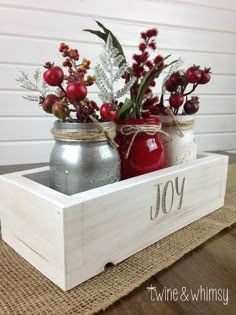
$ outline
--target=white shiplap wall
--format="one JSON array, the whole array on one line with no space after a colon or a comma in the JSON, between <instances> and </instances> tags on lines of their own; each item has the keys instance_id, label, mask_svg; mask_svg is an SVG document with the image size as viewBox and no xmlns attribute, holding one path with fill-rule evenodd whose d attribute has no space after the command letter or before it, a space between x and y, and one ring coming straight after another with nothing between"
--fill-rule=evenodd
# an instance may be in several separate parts
<instances>
[{"instance_id":1,"label":"white shiplap wall","mask_svg":"<svg viewBox=\"0 0 236 315\"><path fill-rule=\"evenodd\" d=\"M46 61L54 61L57 65L62 61L58 52L59 42L64 41L73 47L78 48L81 56L86 56L95 64L101 49L101 41L93 35L80 31L84 28L96 28L94 20L99 20L114 32L123 44L127 55L131 57L137 50L140 32L152 27L157 27L159 31L158 45L161 55L172 53L173 59L180 56L184 57L186 67L194 63L203 66L211 66L213 73L211 83L198 89L197 93L201 98L201 108L197 118L196 127L197 138L200 150L236 149L236 0L174 0L170 1L152 0L98 0L72 0L68 1L60 0L55 1L35 0L0 0L0 101L0 165L43 162L47 162L53 142L50 131L54 118L42 112L41 108L35 103L26 102L22 97L25 93L15 80L18 76L19 68L31 74ZM94 87L89 90L96 99L96 88Z\"/></svg>"}]
</instances>

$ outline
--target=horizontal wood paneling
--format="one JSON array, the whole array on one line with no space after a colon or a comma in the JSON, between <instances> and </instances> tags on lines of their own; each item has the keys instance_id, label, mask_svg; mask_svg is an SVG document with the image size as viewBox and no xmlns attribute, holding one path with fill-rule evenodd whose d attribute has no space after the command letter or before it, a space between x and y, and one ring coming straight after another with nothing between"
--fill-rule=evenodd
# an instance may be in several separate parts
<instances>
[{"instance_id":1,"label":"horizontal wood paneling","mask_svg":"<svg viewBox=\"0 0 236 315\"><path fill-rule=\"evenodd\" d=\"M179 30L172 21L170 28L162 27L157 24L158 18L154 24L133 23L125 21L112 21L109 19L100 18L99 20L107 25L116 35L124 45L133 46L137 46L139 42L140 33L151 26L155 26L159 28L159 37L158 42L160 47L167 49L175 49L210 52L231 53L235 53L235 33L218 33L217 36L212 36L212 31L192 30L182 26ZM101 43L94 35L80 31L85 28L98 28L90 17L80 17L74 16L64 17L55 13L50 13L50 19L48 19L48 12L23 11L18 9L12 9L12 13L15 18L15 23L8 24L8 8L2 8L0 12L0 32L4 35L14 35L22 37L33 38L51 39L60 41L69 40L85 43L91 42ZM50 27L53 25L57 25L61 20L69 18L69 23L63 23L63 30L59 27ZM18 26L19 22L21 25L20 29Z\"/></svg>"},{"instance_id":2,"label":"horizontal wood paneling","mask_svg":"<svg viewBox=\"0 0 236 315\"><path fill-rule=\"evenodd\" d=\"M5 141L7 135L7 141L11 141L18 140L18 141L25 140L39 140L52 139L50 132L50 130L53 126L54 119L51 114L50 118L46 117L34 118L29 117L27 118L23 117L13 118L15 117L0 118L0 141Z\"/></svg>"},{"instance_id":3,"label":"horizontal wood paneling","mask_svg":"<svg viewBox=\"0 0 236 315\"><path fill-rule=\"evenodd\" d=\"M47 163L49 160L50 153L53 147L54 141L31 141L27 142L21 141L23 142L10 142L8 143L4 142L0 142L0 165L9 165L33 163L38 163L38 161Z\"/></svg>"},{"instance_id":4,"label":"horizontal wood paneling","mask_svg":"<svg viewBox=\"0 0 236 315\"><path fill-rule=\"evenodd\" d=\"M50 131L53 125L54 119L53 117L27 117L29 118L23 117L24 118L18 117L2 117L0 120L0 141L4 141L7 134L7 141L24 140L47 140L52 138ZM203 115L197 116L195 126L195 132L199 134L206 133L234 132L236 119L236 114L232 115Z\"/></svg>"},{"instance_id":5,"label":"horizontal wood paneling","mask_svg":"<svg viewBox=\"0 0 236 315\"><path fill-rule=\"evenodd\" d=\"M232 132L234 133L227 133L221 134L223 133L209 134L204 134L196 135L197 145L198 143L198 149L200 152L203 151L215 151L219 150L219 148L222 150L229 150L229 148L235 148L236 138L236 132Z\"/></svg>"},{"instance_id":6,"label":"horizontal wood paneling","mask_svg":"<svg viewBox=\"0 0 236 315\"><path fill-rule=\"evenodd\" d=\"M91 0L78 1L76 0L71 0L69 6L63 1L57 1L56 7L54 2L43 0L34 0L34 2L27 0L1 0L0 4L7 8L16 7L28 10L33 12L35 10L52 13L62 14L63 15L68 14L72 16L76 16L107 17L111 19L124 20L135 22L151 23L170 24L180 27L184 26L191 28L206 29L232 32L235 27L235 13L232 11L227 12L227 23L219 23L219 21L226 21L226 17L225 12L217 8L212 8L209 10L200 6L197 8L178 4L161 1L152 1L122 0L114 2L107 2L107 0L99 0L99 2L94 2L91 7ZM201 23L199 23L199 17L201 17Z\"/></svg>"},{"instance_id":7,"label":"horizontal wood paneling","mask_svg":"<svg viewBox=\"0 0 236 315\"><path fill-rule=\"evenodd\" d=\"M57 64L61 64L62 58L58 52L58 48L61 41L56 39L52 40L33 38L23 38L15 36L0 36L1 40L5 47L8 47L8 54L3 50L0 51L0 64L6 64L10 67L21 68L21 66L25 66L42 67L45 61L52 60ZM202 67L207 66L211 67L214 74L236 74L236 60L235 55L229 54L215 53L196 51L197 47L189 47L188 42L192 40L190 35L185 41L186 51L180 42L176 48L163 49L163 45L159 44L159 51L163 56L172 55L170 59L174 60L180 57L184 60L184 66L188 66L194 64L200 64ZM78 48L81 58L86 57L92 60L92 66L99 62L99 54L102 50L102 46L101 42L92 42L86 43L74 41L66 41L71 47ZM132 55L136 52L139 41L139 32L135 38L135 44L132 46L125 46L125 51L128 61L132 61ZM202 48L203 44L201 45L198 41L198 48ZM15 51L16 47L21 47L17 52ZM163 30L160 30L160 38L162 35ZM41 53L47 50L47 54L43 54ZM122 36L120 40L123 44ZM96 41L96 36L92 38ZM224 43L227 43L226 38Z\"/></svg>"},{"instance_id":8,"label":"horizontal wood paneling","mask_svg":"<svg viewBox=\"0 0 236 315\"><path fill-rule=\"evenodd\" d=\"M64 41L74 48L78 48L81 57L87 56L92 62L92 68L99 61L98 57L102 47L102 42L93 35L80 31L85 28L98 28L93 20L98 19L114 32L123 44L128 61L131 61L139 43L140 32L152 27L157 27L159 31L158 40L159 53L163 55L172 54L170 61L181 56L184 60L183 68L195 64L212 68L212 80L209 85L199 87L195 94L200 96L200 109L196 121L196 131L200 150L227 150L236 148L236 46L236 2L232 0L227 0L223 2L219 0L165 0L122 0L118 2L105 0L91 2L87 0L80 1L71 0L69 5L61 0L57 1L56 6L53 1L37 0L0 0L0 37L2 48L0 52L0 153L0 164L8 164L47 162L53 141L50 132L54 118L44 112L36 102L28 102L21 97L26 94L19 86L15 79L19 76L19 70L24 70L31 75L37 67L41 67L47 61L53 61L57 64L61 63L61 57L58 51L59 42ZM91 98L100 103L97 96L97 88L94 86L89 89ZM160 93L162 74L158 81L156 93Z\"/></svg>"},{"instance_id":9,"label":"horizontal wood paneling","mask_svg":"<svg viewBox=\"0 0 236 315\"><path fill-rule=\"evenodd\" d=\"M1 116L40 116L47 117L48 119L48 114L44 112L40 106L37 102L32 102L28 101L23 98L24 95L27 94L25 91L0 91L1 107Z\"/></svg>"},{"instance_id":10,"label":"horizontal wood paneling","mask_svg":"<svg viewBox=\"0 0 236 315\"><path fill-rule=\"evenodd\" d=\"M233 114L229 115L211 115L203 116L205 115L198 116L196 117L195 128L196 133L218 133L223 132L221 133L228 132L234 132L235 130L236 118L236 114Z\"/></svg>"},{"instance_id":11,"label":"horizontal wood paneling","mask_svg":"<svg viewBox=\"0 0 236 315\"><path fill-rule=\"evenodd\" d=\"M209 8L216 8L228 10L232 11L232 10L236 11L236 4L235 0L223 0L225 1L219 0L178 0L165 0L166 3L167 1L171 3L175 2L181 4L188 5L192 5L196 7L201 6ZM147 1L151 1L155 2L157 0L145 0Z\"/></svg>"}]
</instances>

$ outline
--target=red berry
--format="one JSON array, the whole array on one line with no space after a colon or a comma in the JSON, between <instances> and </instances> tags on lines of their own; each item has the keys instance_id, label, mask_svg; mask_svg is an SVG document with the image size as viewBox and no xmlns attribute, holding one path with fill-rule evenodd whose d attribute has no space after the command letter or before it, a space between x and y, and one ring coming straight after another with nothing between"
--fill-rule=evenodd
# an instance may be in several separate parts
<instances>
[{"instance_id":1,"label":"red berry","mask_svg":"<svg viewBox=\"0 0 236 315\"><path fill-rule=\"evenodd\" d=\"M175 91L176 87L177 86L173 85L171 81L170 80L169 78L165 83L165 87L167 91L171 92Z\"/></svg>"},{"instance_id":2,"label":"red berry","mask_svg":"<svg viewBox=\"0 0 236 315\"><path fill-rule=\"evenodd\" d=\"M105 120L110 121L114 120L117 116L118 115L118 111L116 105L115 105L111 103L105 103L101 106L100 111L101 117Z\"/></svg>"},{"instance_id":3,"label":"red berry","mask_svg":"<svg viewBox=\"0 0 236 315\"><path fill-rule=\"evenodd\" d=\"M70 83L66 88L66 92L68 96L72 101L75 100L80 101L84 99L86 97L87 93L87 89L85 85L81 83L77 82L73 82L75 83Z\"/></svg>"},{"instance_id":4,"label":"red berry","mask_svg":"<svg viewBox=\"0 0 236 315\"><path fill-rule=\"evenodd\" d=\"M149 43L148 46L150 48L153 50L156 50L157 47L155 42L153 41Z\"/></svg>"},{"instance_id":5,"label":"red berry","mask_svg":"<svg viewBox=\"0 0 236 315\"><path fill-rule=\"evenodd\" d=\"M146 45L144 43L140 43L139 48L140 51L144 52L146 48Z\"/></svg>"},{"instance_id":6,"label":"red berry","mask_svg":"<svg viewBox=\"0 0 236 315\"><path fill-rule=\"evenodd\" d=\"M209 82L211 78L210 72L210 68L206 68L203 70L201 70L201 78L199 82L197 83L201 84L205 84Z\"/></svg>"},{"instance_id":7,"label":"red berry","mask_svg":"<svg viewBox=\"0 0 236 315\"><path fill-rule=\"evenodd\" d=\"M163 62L164 58L160 55L157 55L154 59L154 64L156 64L160 63L159 67L160 65L160 67L164 66L164 60Z\"/></svg>"},{"instance_id":8,"label":"red berry","mask_svg":"<svg viewBox=\"0 0 236 315\"><path fill-rule=\"evenodd\" d=\"M52 107L55 102L59 101L59 99L56 95L52 94L50 94L46 96L41 103L40 103L44 111L48 113L52 113Z\"/></svg>"},{"instance_id":9,"label":"red berry","mask_svg":"<svg viewBox=\"0 0 236 315\"><path fill-rule=\"evenodd\" d=\"M187 114L191 115L196 113L199 109L199 98L197 97L192 97L190 101L189 99L184 105L184 110L186 113Z\"/></svg>"},{"instance_id":10,"label":"red berry","mask_svg":"<svg viewBox=\"0 0 236 315\"><path fill-rule=\"evenodd\" d=\"M142 55L139 55L135 54L134 53L133 58L137 63L141 63L141 61Z\"/></svg>"},{"instance_id":11,"label":"red berry","mask_svg":"<svg viewBox=\"0 0 236 315\"><path fill-rule=\"evenodd\" d=\"M183 104L184 100L184 96L181 94L171 94L171 96L169 98L169 104L173 107L177 108L181 106Z\"/></svg>"},{"instance_id":12,"label":"red berry","mask_svg":"<svg viewBox=\"0 0 236 315\"><path fill-rule=\"evenodd\" d=\"M65 110L64 106L62 102L58 101L59 102L55 102L52 107L52 113L59 119L63 121L65 121L65 120L67 116L67 114Z\"/></svg>"},{"instance_id":13,"label":"red berry","mask_svg":"<svg viewBox=\"0 0 236 315\"><path fill-rule=\"evenodd\" d=\"M159 107L155 105L151 105L149 111L150 109L150 113L153 115L157 115L159 112Z\"/></svg>"},{"instance_id":14,"label":"red berry","mask_svg":"<svg viewBox=\"0 0 236 315\"><path fill-rule=\"evenodd\" d=\"M144 32L141 33L141 38L145 40L146 40L147 36L148 35Z\"/></svg>"},{"instance_id":15,"label":"red berry","mask_svg":"<svg viewBox=\"0 0 236 315\"><path fill-rule=\"evenodd\" d=\"M158 29L152 28L154 29L149 29L146 33L147 37L152 37L157 36L158 31L156 30Z\"/></svg>"},{"instance_id":16,"label":"red berry","mask_svg":"<svg viewBox=\"0 0 236 315\"><path fill-rule=\"evenodd\" d=\"M60 67L56 66L52 66L54 65L48 62L47 62L44 67L48 69L48 70L43 73L43 76L44 80L48 85L53 86L60 86L62 83L64 79L64 75L63 71Z\"/></svg>"},{"instance_id":17,"label":"red berry","mask_svg":"<svg viewBox=\"0 0 236 315\"><path fill-rule=\"evenodd\" d=\"M188 68L185 74L185 77L188 83L193 83L191 84L198 83L201 78L202 74L202 73L199 66L197 66L193 65L192 67Z\"/></svg>"},{"instance_id":18,"label":"red berry","mask_svg":"<svg viewBox=\"0 0 236 315\"><path fill-rule=\"evenodd\" d=\"M180 84L181 80L181 74L180 76L179 72L174 72L174 74L173 72L169 78L170 81L173 86L176 86Z\"/></svg>"}]
</instances>

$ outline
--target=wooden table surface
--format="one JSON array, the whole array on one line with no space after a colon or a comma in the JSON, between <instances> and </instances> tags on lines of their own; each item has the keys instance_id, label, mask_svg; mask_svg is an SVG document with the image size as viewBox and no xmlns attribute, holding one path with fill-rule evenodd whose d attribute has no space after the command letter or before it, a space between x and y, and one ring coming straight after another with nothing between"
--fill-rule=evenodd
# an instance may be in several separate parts
<instances>
[{"instance_id":1,"label":"wooden table surface","mask_svg":"<svg viewBox=\"0 0 236 315\"><path fill-rule=\"evenodd\" d=\"M231 227L223 231L196 249L185 256L170 267L152 277L142 285L127 296L118 301L106 310L98 314L101 315L173 315L184 314L188 315L203 314L207 315L214 314L236 315L236 224ZM10 166L0 166L0 174L42 166L42 164ZM162 301L158 301L154 292L151 301L151 292L146 288L151 286L155 288L155 292L162 294L168 292L168 296ZM194 301L191 295L188 296L188 301L183 301L185 296L180 301L181 293L191 291L198 294L198 301ZM213 296L209 302L204 294L217 289L217 296ZM228 154L230 158L230 163L236 162L236 154ZM177 301L171 301L171 292L175 292L174 297Z\"/></svg>"}]
</instances>

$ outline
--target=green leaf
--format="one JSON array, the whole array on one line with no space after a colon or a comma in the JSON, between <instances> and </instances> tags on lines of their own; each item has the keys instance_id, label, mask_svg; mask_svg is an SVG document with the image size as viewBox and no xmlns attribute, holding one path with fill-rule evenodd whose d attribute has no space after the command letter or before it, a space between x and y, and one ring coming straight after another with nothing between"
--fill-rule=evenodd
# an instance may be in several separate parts
<instances>
[{"instance_id":1,"label":"green leaf","mask_svg":"<svg viewBox=\"0 0 236 315\"><path fill-rule=\"evenodd\" d=\"M113 44L113 46L118 50L119 54L123 56L124 58L123 63L122 61L121 66L125 61L126 63L126 59L122 46L119 41L114 34L101 23L102 22L96 21L97 25L101 28L103 29L104 33L100 31L93 30L87 29L82 30L88 32L89 32L95 35L96 35L102 39L106 44L108 36L110 33L112 38Z\"/></svg>"},{"instance_id":2,"label":"green leaf","mask_svg":"<svg viewBox=\"0 0 236 315\"><path fill-rule=\"evenodd\" d=\"M99 27L103 29L104 32L108 35L110 32L111 34L111 31L105 27L102 23L96 20L95 21Z\"/></svg>"},{"instance_id":3,"label":"green leaf","mask_svg":"<svg viewBox=\"0 0 236 315\"><path fill-rule=\"evenodd\" d=\"M146 74L141 81L137 94L136 99L137 112L139 111L144 94L147 89L152 81L159 76L162 71L169 66L177 61L177 59L169 64L166 65L159 69L158 68L162 62L162 61L157 64L148 72ZM171 56L169 54L168 56L163 59L165 60Z\"/></svg>"},{"instance_id":4,"label":"green leaf","mask_svg":"<svg viewBox=\"0 0 236 315\"><path fill-rule=\"evenodd\" d=\"M127 116L126 118L127 114L130 110L130 107L131 109L133 103L131 99L126 98L123 105L119 111L119 115L118 118L123 119L127 118Z\"/></svg>"},{"instance_id":5,"label":"green leaf","mask_svg":"<svg viewBox=\"0 0 236 315\"><path fill-rule=\"evenodd\" d=\"M124 57L124 61L122 63L125 61L126 61L126 59L122 46L119 41L114 34L101 23L102 22L96 21L97 25L104 30L105 34L107 34L107 37L110 33L112 38L113 44L113 46L118 49L119 53L120 54Z\"/></svg>"},{"instance_id":6,"label":"green leaf","mask_svg":"<svg viewBox=\"0 0 236 315\"><path fill-rule=\"evenodd\" d=\"M107 35L103 33L100 31L92 30L88 29L84 29L82 30L93 34L98 36L99 37L103 40L104 40L105 44L107 40Z\"/></svg>"}]
</instances>

